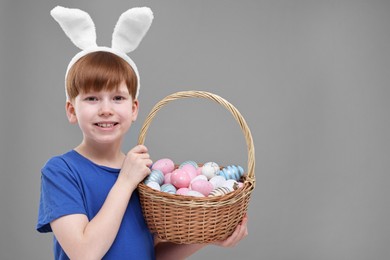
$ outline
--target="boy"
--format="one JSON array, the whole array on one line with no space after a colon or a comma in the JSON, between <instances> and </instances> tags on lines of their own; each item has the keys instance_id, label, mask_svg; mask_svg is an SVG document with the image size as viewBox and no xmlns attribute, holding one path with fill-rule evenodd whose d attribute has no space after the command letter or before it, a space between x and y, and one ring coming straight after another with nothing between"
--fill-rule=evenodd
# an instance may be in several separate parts
<instances>
[{"instance_id":1,"label":"boy","mask_svg":"<svg viewBox=\"0 0 390 260\"><path fill-rule=\"evenodd\" d=\"M179 245L154 239L147 227L143 217L136 187L150 172L151 160L146 147L142 145L138 145L125 154L121 150L124 136L137 118L139 103L137 99L139 91L139 76L135 63L123 52L125 43L115 44L114 35L124 35L121 26L125 26L127 33L129 17L131 22L142 20L144 25L138 26L136 32L143 32L137 36L135 31L133 36L138 44L149 28L152 17L149 9L128 10L128 17L121 16L114 32L112 48L94 46L92 39L79 39L85 35L92 35L91 31L76 34L79 38L75 39L66 22L59 22L67 34L77 46L84 45L82 51L73 58L66 73L66 113L70 123L78 124L83 134L82 142L74 149L62 155L51 158L42 169L41 196L37 229L41 232L54 232L54 249L55 259L183 259L206 245ZM84 13L79 10L56 7L51 13L57 21L63 19L74 24L74 17L83 29L93 28ZM228 240L214 243L221 246L233 246L247 235L246 217ZM92 46L85 46L85 42L92 42ZM144 21L149 17L149 22Z\"/></svg>"}]
</instances>

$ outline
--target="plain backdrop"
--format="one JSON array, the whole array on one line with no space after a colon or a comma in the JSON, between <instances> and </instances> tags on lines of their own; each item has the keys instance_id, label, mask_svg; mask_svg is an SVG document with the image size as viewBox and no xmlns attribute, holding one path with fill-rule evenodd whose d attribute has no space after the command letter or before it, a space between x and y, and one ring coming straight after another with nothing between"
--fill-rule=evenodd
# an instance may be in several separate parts
<instances>
[{"instance_id":1,"label":"plain backdrop","mask_svg":"<svg viewBox=\"0 0 390 260\"><path fill-rule=\"evenodd\" d=\"M256 187L249 206L249 236L236 247L227 249L211 245L189 259L343 260L390 259L390 191L389 187L390 128L389 105L390 93L390 1L358 0L311 1L307 0L199 0L131 1L127 0L97 1L2 0L0 6L0 143L1 147L0 202L0 259L9 260L32 259L52 259L52 234L40 234L35 231L40 188L40 169L50 157L71 150L82 140L78 127L68 123L65 114L64 75L67 64L78 51L48 13L57 5L82 9L90 14L96 25L98 45L110 45L112 30L120 14L133 6L150 6L155 16L152 27L136 51L130 54L140 70L142 85L140 96L141 110L137 121L126 138L123 149L127 151L135 145L141 125L154 104L170 93L186 90L204 90L220 95L236 106L246 120L252 132L256 151ZM246 166L248 153L242 132L230 114L218 104L202 99L187 99L171 103L161 110L148 131L146 143L154 160L167 156L178 163L190 159L200 162L215 161L222 165L235 164Z\"/></svg>"}]
</instances>

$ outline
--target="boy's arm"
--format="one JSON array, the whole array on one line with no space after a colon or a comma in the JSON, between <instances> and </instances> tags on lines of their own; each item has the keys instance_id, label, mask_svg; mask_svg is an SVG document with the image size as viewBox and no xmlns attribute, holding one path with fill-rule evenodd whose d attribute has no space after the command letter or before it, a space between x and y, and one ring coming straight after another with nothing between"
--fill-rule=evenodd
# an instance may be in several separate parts
<instances>
[{"instance_id":1,"label":"boy's arm","mask_svg":"<svg viewBox=\"0 0 390 260\"><path fill-rule=\"evenodd\" d=\"M55 236L70 259L100 259L104 256L111 246L118 232L123 217L131 196L137 185L150 171L148 167L151 163L145 146L137 146L128 153L125 160L121 171L116 182L110 191L102 207L97 214L90 222L84 214L75 214L63 216L51 222L51 227Z\"/></svg>"},{"instance_id":2,"label":"boy's arm","mask_svg":"<svg viewBox=\"0 0 390 260\"><path fill-rule=\"evenodd\" d=\"M51 224L53 232L60 244L70 259L101 259L111 246L116 236L127 205L130 198L131 192L119 183L116 183L110 192L100 211L98 213L90 222L85 214L77 214L67 215L54 220Z\"/></svg>"},{"instance_id":3,"label":"boy's arm","mask_svg":"<svg viewBox=\"0 0 390 260\"><path fill-rule=\"evenodd\" d=\"M155 248L156 252L156 260L167 260L176 259L178 260L185 259L198 251L209 244L176 244L168 242L161 242L156 244ZM224 247L232 247L234 246L245 237L248 235L247 224L248 219L246 215L245 215L240 225L238 225L236 229L231 236L225 240L215 242L212 244Z\"/></svg>"}]
</instances>

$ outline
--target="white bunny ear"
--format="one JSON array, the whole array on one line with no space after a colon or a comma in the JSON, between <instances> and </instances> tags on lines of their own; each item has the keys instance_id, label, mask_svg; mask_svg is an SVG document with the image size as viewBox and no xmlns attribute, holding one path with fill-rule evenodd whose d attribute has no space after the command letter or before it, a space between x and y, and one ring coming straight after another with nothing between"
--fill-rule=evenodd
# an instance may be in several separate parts
<instances>
[{"instance_id":1,"label":"white bunny ear","mask_svg":"<svg viewBox=\"0 0 390 260\"><path fill-rule=\"evenodd\" d=\"M143 38L149 29L151 25L153 18L153 14L150 8L146 7L139 7L130 9L123 13L119 18L114 30L112 38L112 48L123 52L127 53L131 52L136 49Z\"/></svg>"},{"instance_id":2,"label":"white bunny ear","mask_svg":"<svg viewBox=\"0 0 390 260\"><path fill-rule=\"evenodd\" d=\"M94 23L89 14L79 9L74 9L58 6L53 8L50 13L53 18L58 22L65 33L77 47L83 50L93 47L97 47L96 40L96 34L95 27Z\"/></svg>"}]
</instances>

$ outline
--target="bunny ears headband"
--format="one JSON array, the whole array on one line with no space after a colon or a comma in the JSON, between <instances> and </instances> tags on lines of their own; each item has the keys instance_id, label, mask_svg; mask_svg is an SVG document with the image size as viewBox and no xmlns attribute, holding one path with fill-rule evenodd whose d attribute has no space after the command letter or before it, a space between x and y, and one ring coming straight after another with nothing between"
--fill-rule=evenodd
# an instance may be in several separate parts
<instances>
[{"instance_id":1,"label":"bunny ears headband","mask_svg":"<svg viewBox=\"0 0 390 260\"><path fill-rule=\"evenodd\" d=\"M137 87L136 98L138 97L140 86L140 80L138 71L136 66L132 59L126 54L135 50L149 29L153 19L153 14L149 7L139 7L130 9L123 13L119 18L113 32L111 47L96 46L96 35L95 26L89 14L79 9L74 9L57 6L51 10L50 14L60 25L63 30L73 43L75 45L82 50L73 57L67 68L66 77L70 68L82 57L89 53L100 51L110 52L124 59L133 69L137 77L138 86ZM66 93L67 101L68 99L68 94Z\"/></svg>"}]
</instances>

